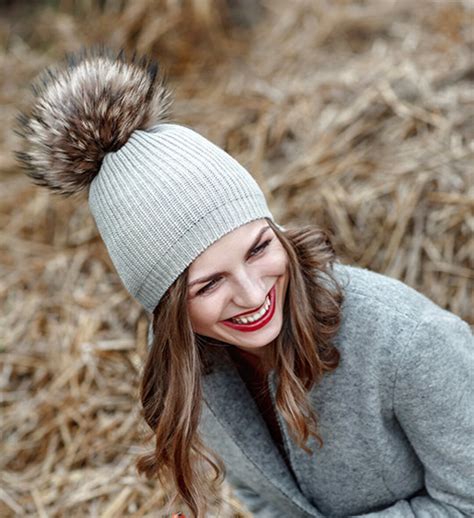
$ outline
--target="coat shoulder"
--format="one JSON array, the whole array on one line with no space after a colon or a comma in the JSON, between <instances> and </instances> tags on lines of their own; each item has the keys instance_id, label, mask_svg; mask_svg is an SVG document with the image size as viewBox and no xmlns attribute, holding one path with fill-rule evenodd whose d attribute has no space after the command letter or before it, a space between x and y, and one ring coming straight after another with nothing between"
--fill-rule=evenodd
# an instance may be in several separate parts
<instances>
[{"instance_id":1,"label":"coat shoulder","mask_svg":"<svg viewBox=\"0 0 474 518\"><path fill-rule=\"evenodd\" d=\"M358 266L348 265L336 262L333 270L334 276L343 289L344 297L343 310L347 313L361 315L362 311L367 316L382 318L385 322L387 318L408 320L415 324L425 317L435 316L440 312L448 313L426 296L399 280Z\"/></svg>"}]
</instances>

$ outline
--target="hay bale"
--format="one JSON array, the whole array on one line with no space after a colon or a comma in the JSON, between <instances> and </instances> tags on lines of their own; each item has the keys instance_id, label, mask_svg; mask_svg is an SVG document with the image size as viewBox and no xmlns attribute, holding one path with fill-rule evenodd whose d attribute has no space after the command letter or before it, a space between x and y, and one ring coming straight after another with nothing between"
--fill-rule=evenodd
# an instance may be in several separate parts
<instances>
[{"instance_id":1,"label":"hay bale","mask_svg":"<svg viewBox=\"0 0 474 518\"><path fill-rule=\"evenodd\" d=\"M300 0L290 3L278 0L260 5L250 14L244 0L225 11L217 0L196 0L184 2L112 1L96 3L81 1L39 3L35 13L26 3L4 3L0 24L0 101L4 123L0 128L0 221L1 385L3 390L0 427L2 438L0 481L0 515L5 516L157 516L167 498L166 489L137 478L133 465L139 453L149 448L137 402L139 377L145 355L146 316L120 285L85 203L59 200L31 186L17 168L11 152L17 142L10 130L17 107L26 105L26 85L43 67L81 45L101 41L149 52L160 57L176 90L175 118L196 128L235 155L259 180L280 223L311 222L330 229L341 259L399 278L474 324L470 298L473 289L472 234L474 227L473 159L474 155L472 33L469 23L472 11L466 2L366 2ZM246 516L226 485L221 496L225 516Z\"/></svg>"}]
</instances>

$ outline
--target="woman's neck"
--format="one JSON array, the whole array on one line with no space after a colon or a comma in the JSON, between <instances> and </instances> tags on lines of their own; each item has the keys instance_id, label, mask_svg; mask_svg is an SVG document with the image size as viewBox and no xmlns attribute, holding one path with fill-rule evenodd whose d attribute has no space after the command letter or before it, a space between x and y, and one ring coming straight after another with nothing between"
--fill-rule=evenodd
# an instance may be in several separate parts
<instances>
[{"instance_id":1,"label":"woman's neck","mask_svg":"<svg viewBox=\"0 0 474 518\"><path fill-rule=\"evenodd\" d=\"M229 352L235 363L243 364L247 367L260 372L262 374L267 374L269 370L271 370L270 362L271 344L263 348L251 352L248 350L235 346L229 347Z\"/></svg>"}]
</instances>

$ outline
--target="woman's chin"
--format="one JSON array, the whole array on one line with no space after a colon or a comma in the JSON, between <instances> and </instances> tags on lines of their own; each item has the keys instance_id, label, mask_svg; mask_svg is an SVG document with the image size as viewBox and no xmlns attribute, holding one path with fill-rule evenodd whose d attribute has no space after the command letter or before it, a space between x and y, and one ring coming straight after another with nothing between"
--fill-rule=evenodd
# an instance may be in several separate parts
<instances>
[{"instance_id":1,"label":"woman's chin","mask_svg":"<svg viewBox=\"0 0 474 518\"><path fill-rule=\"evenodd\" d=\"M278 336L281 330L281 320L277 316L265 327L252 332L242 332L232 329L226 328L225 337L223 340L228 342L235 346L250 350L262 348L273 342Z\"/></svg>"}]
</instances>

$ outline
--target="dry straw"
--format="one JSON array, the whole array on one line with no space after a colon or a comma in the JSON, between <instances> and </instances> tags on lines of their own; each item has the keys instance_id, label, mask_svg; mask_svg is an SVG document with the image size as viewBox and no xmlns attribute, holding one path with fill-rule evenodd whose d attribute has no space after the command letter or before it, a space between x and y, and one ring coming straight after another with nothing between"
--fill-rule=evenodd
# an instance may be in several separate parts
<instances>
[{"instance_id":1,"label":"dry straw","mask_svg":"<svg viewBox=\"0 0 474 518\"><path fill-rule=\"evenodd\" d=\"M138 402L138 382L145 354L146 317L141 309L128 297L113 270L84 203L59 200L36 188L18 171L11 152L17 142L10 130L17 108L26 105L26 85L45 66L84 44L101 42L152 53L161 58L176 91L176 118L200 131L236 156L258 179L279 222L312 222L330 229L341 259L398 277L472 324L474 197L473 174L474 136L474 72L470 51L473 47L472 14L468 2L398 1L275 0L266 2L202 0L177 2L148 0L91 2L69 1L39 3L33 14L27 2L6 2L0 14L0 101L3 123L0 129L0 207L1 389L0 516L73 516L162 516L168 491L136 477L134 461L146 447ZM221 516L245 516L227 486L223 486Z\"/></svg>"}]
</instances>

